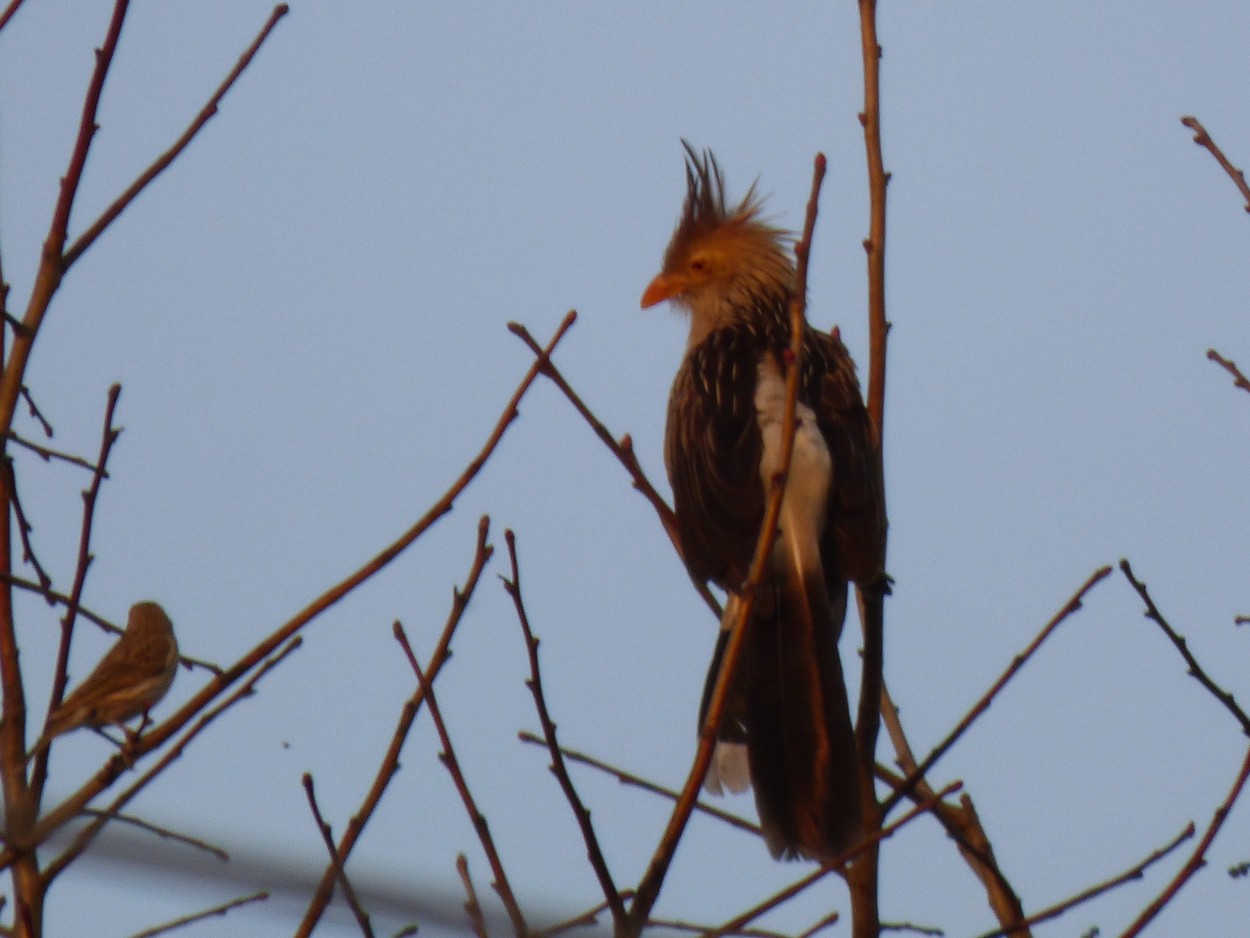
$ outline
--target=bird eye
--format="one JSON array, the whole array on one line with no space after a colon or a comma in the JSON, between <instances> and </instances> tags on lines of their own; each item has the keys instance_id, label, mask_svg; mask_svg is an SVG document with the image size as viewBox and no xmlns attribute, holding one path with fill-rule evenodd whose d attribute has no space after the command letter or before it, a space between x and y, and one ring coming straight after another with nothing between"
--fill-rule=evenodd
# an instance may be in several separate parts
<instances>
[{"instance_id":1,"label":"bird eye","mask_svg":"<svg viewBox=\"0 0 1250 938\"><path fill-rule=\"evenodd\" d=\"M690 269L695 272L703 272L707 270L708 264L707 259L702 256L696 256L690 260Z\"/></svg>"}]
</instances>

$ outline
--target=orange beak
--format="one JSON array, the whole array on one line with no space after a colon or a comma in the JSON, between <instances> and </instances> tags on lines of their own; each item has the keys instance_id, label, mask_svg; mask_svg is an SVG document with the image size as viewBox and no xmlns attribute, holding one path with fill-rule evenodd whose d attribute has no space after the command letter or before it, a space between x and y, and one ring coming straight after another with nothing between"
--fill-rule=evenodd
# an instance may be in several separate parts
<instances>
[{"instance_id":1,"label":"orange beak","mask_svg":"<svg viewBox=\"0 0 1250 938\"><path fill-rule=\"evenodd\" d=\"M652 280L643 293L640 304L643 309L649 308L682 293L688 286L686 279L678 275L661 273Z\"/></svg>"}]
</instances>

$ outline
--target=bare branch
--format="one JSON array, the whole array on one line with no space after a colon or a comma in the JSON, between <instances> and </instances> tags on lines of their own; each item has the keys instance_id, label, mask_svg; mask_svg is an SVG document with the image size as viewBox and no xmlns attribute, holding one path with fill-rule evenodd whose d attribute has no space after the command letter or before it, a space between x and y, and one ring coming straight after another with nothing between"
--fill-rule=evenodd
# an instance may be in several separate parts
<instances>
[{"instance_id":1,"label":"bare branch","mask_svg":"<svg viewBox=\"0 0 1250 938\"><path fill-rule=\"evenodd\" d=\"M1215 811L1212 819L1199 843L1185 864L1159 895L1123 933L1121 938L1132 938L1140 933L1177 894L1193 875L1206 864L1205 854L1218 833L1239 796L1250 774L1250 750L1248 750L1238 774L1225 800Z\"/></svg>"},{"instance_id":2,"label":"bare branch","mask_svg":"<svg viewBox=\"0 0 1250 938\"><path fill-rule=\"evenodd\" d=\"M505 590L513 601L526 645L531 675L527 683L533 697L548 750L552 758L550 769L555 776L575 816L586 846L588 859L601 887L615 922L619 925L625 921L626 910L607 865L592 824L590 812L581 800L568 773L558 742L556 726L549 713L543 691L538 652L539 640L533 635L522 596L515 536L511 530L505 530L505 537L510 558L511 578L501 577Z\"/></svg>"},{"instance_id":3,"label":"bare branch","mask_svg":"<svg viewBox=\"0 0 1250 938\"><path fill-rule=\"evenodd\" d=\"M62 270L67 270L150 183L180 155L204 126L216 113L223 98L248 66L280 19L290 11L286 3L275 6L268 20L250 46L243 52L235 66L185 131L171 147L157 158L102 214L91 226L71 244L64 256Z\"/></svg>"},{"instance_id":4,"label":"bare branch","mask_svg":"<svg viewBox=\"0 0 1250 938\"><path fill-rule=\"evenodd\" d=\"M269 892L262 891L250 895L238 898L191 915L174 920L136 934L131 938L151 938L215 916L223 916L233 909L255 902L268 900Z\"/></svg>"},{"instance_id":5,"label":"bare branch","mask_svg":"<svg viewBox=\"0 0 1250 938\"><path fill-rule=\"evenodd\" d=\"M337 848L339 861L345 863L399 768L400 752L424 699L423 691L419 688L405 704L387 750L375 774L374 780L360 807L350 820ZM462 590L453 589L452 607L429 661L428 674L431 681L435 679L450 656L450 643L480 579L481 574L494 549L488 542L489 518L484 516L479 520L474 557ZM307 938L312 932L332 897L335 874L333 866L327 866L294 937Z\"/></svg>"},{"instance_id":6,"label":"bare branch","mask_svg":"<svg viewBox=\"0 0 1250 938\"><path fill-rule=\"evenodd\" d=\"M82 811L83 816L102 818L135 827L154 834L162 839L178 842L210 854L224 862L230 859L226 851L199 838L192 837L149 822L136 816L90 809Z\"/></svg>"},{"instance_id":7,"label":"bare branch","mask_svg":"<svg viewBox=\"0 0 1250 938\"><path fill-rule=\"evenodd\" d=\"M1146 858L1123 873L1083 890L1075 895L1029 916L1018 923L1021 927L1035 925L1059 916L1074 907L1090 900L1130 881L1142 879L1147 868L1167 855L1196 833L1194 826L1191 822L1181 833L1165 846L1154 851ZM1002 938L1020 933L1013 929L1000 929L983 934L978 938Z\"/></svg>"},{"instance_id":8,"label":"bare branch","mask_svg":"<svg viewBox=\"0 0 1250 938\"><path fill-rule=\"evenodd\" d=\"M60 703L67 685L69 656L77 613L89 567L93 559L90 549L90 545L95 509L110 453L121 432L113 423L115 412L121 391L120 384L113 384L108 391L99 452L90 484L83 494L83 510L75 572L61 624L61 632L47 712L52 713ZM41 795L46 777L49 750L44 749L36 758L31 778L31 788L37 802Z\"/></svg>"},{"instance_id":9,"label":"bare branch","mask_svg":"<svg viewBox=\"0 0 1250 938\"><path fill-rule=\"evenodd\" d=\"M680 797L680 793L676 791L648 780L578 751L561 745L558 750L566 758L614 776L623 784L634 786L674 801ZM695 804L695 810L707 814L741 830L760 836L762 831L758 825L738 816L722 810L701 800ZM527 731L520 731L517 736L521 741L544 747L548 745L545 739Z\"/></svg>"},{"instance_id":10,"label":"bare branch","mask_svg":"<svg viewBox=\"0 0 1250 938\"><path fill-rule=\"evenodd\" d=\"M26 401L31 418L38 422L46 437L50 439L54 436L54 432L53 428L37 406L29 389L26 385L22 385L20 392L21 398Z\"/></svg>"},{"instance_id":11,"label":"bare branch","mask_svg":"<svg viewBox=\"0 0 1250 938\"><path fill-rule=\"evenodd\" d=\"M706 933L704 938L714 938L737 933L750 922L794 897L831 872L844 868L855 858L891 836L902 827L929 810L962 787L962 782L953 782L929 799L924 800L892 823L872 832L856 844L809 874L728 922Z\"/></svg>"},{"instance_id":12,"label":"bare branch","mask_svg":"<svg viewBox=\"0 0 1250 938\"><path fill-rule=\"evenodd\" d=\"M675 514L672 509L647 478L633 449L632 438L626 433L618 441L582 400L552 362L548 361L543 372L559 389L591 428L629 473L633 481L633 487L645 497L655 510L675 550L685 566ZM719 621L723 611L704 581L690 574L692 584ZM513 322L507 326L517 336L536 354L541 354L541 348L523 325Z\"/></svg>"},{"instance_id":13,"label":"bare branch","mask_svg":"<svg viewBox=\"0 0 1250 938\"><path fill-rule=\"evenodd\" d=\"M1250 737L1250 717L1236 702L1232 693L1225 690L1212 680L1189 650L1186 639L1177 633L1163 617L1155 605L1144 583L1136 579L1128 560L1123 558L1120 563L1120 569L1146 605L1144 616L1156 623L1172 643L1185 661L1192 676L1233 715L1240 724L1244 733Z\"/></svg>"},{"instance_id":14,"label":"bare branch","mask_svg":"<svg viewBox=\"0 0 1250 938\"><path fill-rule=\"evenodd\" d=\"M1231 163L1197 118L1191 116L1181 117L1181 123L1194 132L1194 142L1208 150L1227 174L1232 180L1246 200L1245 210L1250 213L1250 188L1243 172Z\"/></svg>"},{"instance_id":15,"label":"bare branch","mask_svg":"<svg viewBox=\"0 0 1250 938\"><path fill-rule=\"evenodd\" d=\"M433 691L432 683L418 663L401 625L397 622L395 626L395 636L402 646L422 690L429 713L437 731L443 750L439 757L451 776L481 843L494 875L493 887L499 895L512 922L517 938L524 938L528 933L526 922L510 886L486 819L477 806L458 763L451 739Z\"/></svg>"},{"instance_id":16,"label":"bare branch","mask_svg":"<svg viewBox=\"0 0 1250 938\"><path fill-rule=\"evenodd\" d=\"M1217 363L1229 373L1233 377L1235 386L1250 393L1250 381L1241 372L1233 360L1222 357L1214 348L1207 350L1207 358Z\"/></svg>"},{"instance_id":17,"label":"bare branch","mask_svg":"<svg viewBox=\"0 0 1250 938\"><path fill-rule=\"evenodd\" d=\"M0 15L0 31L7 25L19 8L23 4L24 0L12 0Z\"/></svg>"},{"instance_id":18,"label":"bare branch","mask_svg":"<svg viewBox=\"0 0 1250 938\"><path fill-rule=\"evenodd\" d=\"M466 900L464 907L474 933L479 938L488 938L488 932L485 921L469 871L467 857L462 853L457 855L456 868L466 892Z\"/></svg>"},{"instance_id":19,"label":"bare branch","mask_svg":"<svg viewBox=\"0 0 1250 938\"><path fill-rule=\"evenodd\" d=\"M316 800L314 784L311 774L305 772L302 777L302 784L312 813L319 832L330 856L330 863L350 909L358 924L365 938L375 938L368 915L363 909L359 897L347 876L335 844L331 830L322 815Z\"/></svg>"},{"instance_id":20,"label":"bare branch","mask_svg":"<svg viewBox=\"0 0 1250 938\"><path fill-rule=\"evenodd\" d=\"M903 785L886 799L882 809L886 813L911 791L913 787L949 749L990 705L995 697L1027 662L1059 625L1080 608L1086 594L1098 583L1111 573L1111 566L1105 566L1094 572L1021 653L1015 657L1010 665L983 696L974 705L945 739L936 746L914 771L909 774Z\"/></svg>"},{"instance_id":21,"label":"bare branch","mask_svg":"<svg viewBox=\"0 0 1250 938\"><path fill-rule=\"evenodd\" d=\"M46 462L53 460L59 460L85 469L93 473L98 471L98 467L82 457L50 448L26 439L11 431L8 436L11 441L33 452ZM103 475L108 478L107 472Z\"/></svg>"}]
</instances>

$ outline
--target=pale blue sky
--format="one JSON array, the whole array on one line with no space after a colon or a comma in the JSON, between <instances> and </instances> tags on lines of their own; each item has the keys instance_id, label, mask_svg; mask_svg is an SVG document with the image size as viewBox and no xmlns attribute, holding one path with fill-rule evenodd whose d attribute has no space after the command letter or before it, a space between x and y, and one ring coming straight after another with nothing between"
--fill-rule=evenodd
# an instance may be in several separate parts
<instances>
[{"instance_id":1,"label":"pale blue sky","mask_svg":"<svg viewBox=\"0 0 1250 938\"><path fill-rule=\"evenodd\" d=\"M557 363L614 433L629 433L657 485L665 402L685 330L673 313L637 310L681 206L681 136L715 151L736 194L758 177L781 224L798 227L817 149L830 157L812 270L810 317L841 332L866 368L863 238L867 229L858 24L854 4L348 4L299 1L197 142L84 257L65 282L38 342L28 379L63 448L94 454L107 385L121 381L120 438L99 510L87 604L119 620L139 597L163 601L188 653L226 663L386 544L428 507L478 448L531 358L504 323L520 319L544 342L569 307L581 315ZM1246 643L1232 616L1250 611L1244 469L1250 456L1250 399L1203 357L1209 345L1250 365L1250 222L1232 185L1177 120L1196 113L1239 165L1250 164L1250 5L1230 1L882 5L884 143L891 184L887 294L892 330L886 439L891 525L887 673L915 747L926 752L1095 568L1126 555L1217 678L1244 694ZM448 517L386 572L307 629L305 647L144 796L140 813L223 845L320 867L323 855L298 780L308 770L336 832L358 804L413 681L389 631L399 617L427 655L470 559L477 517L491 514L499 553L475 599L438 688L466 770L519 893L539 924L592 905L599 897L575 825L539 751L515 742L517 728L535 728L519 631L502 588L504 526L518 531L526 595L563 741L673 786L686 777L713 626L644 500L559 394L540 383L493 461ZM966 781L1005 870L1032 911L1130 866L1194 821L1203 826L1233 779L1245 745L1236 725L1195 685L1119 574L1104 583L932 776ZM110 5L29 1L0 37L0 245L14 309L22 310ZM184 128L270 12L268 4L135 3L124 31L71 230L78 231ZM454 854L466 851L485 897L488 871L422 717L393 788L349 868L361 880L457 897ZM718 922L798 876L746 835L695 818L657 913ZM978 885L932 821L900 834L885 853L883 915L969 935L993 926ZM108 892L107 870L85 868L53 893L50 934L123 934L234 895L238 888ZM1248 916L1250 892L1223 871L1250 856L1245 807L1238 807L1200 874L1157 925L1157 935L1223 934ZM581 770L575 774L620 885L636 883L667 815L667 805ZM72 573L83 476L19 457L20 480L42 558L62 586ZM1117 933L1165 883L1180 855L1149 875L1038 934ZM24 604L20 624L33 701L43 700L54 620L41 605ZM195 935L281 935L292 912L275 906L199 926ZM87 733L57 748L51 787L63 792L106 751ZM832 885L767 924L796 931L847 897ZM106 645L84 629L73 672L81 677ZM171 697L185 700L197 677L182 673Z\"/></svg>"}]
</instances>

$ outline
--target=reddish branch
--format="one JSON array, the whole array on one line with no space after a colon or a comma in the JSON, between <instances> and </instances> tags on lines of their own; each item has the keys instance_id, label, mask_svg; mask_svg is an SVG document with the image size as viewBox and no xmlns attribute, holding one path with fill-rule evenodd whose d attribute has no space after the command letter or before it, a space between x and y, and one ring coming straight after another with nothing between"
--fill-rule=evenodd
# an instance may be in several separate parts
<instances>
[{"instance_id":1,"label":"reddish branch","mask_svg":"<svg viewBox=\"0 0 1250 938\"><path fill-rule=\"evenodd\" d=\"M1086 889L1071 897L1024 918L1011 929L1000 929L983 934L978 938L1002 938L1006 936L1021 934L1017 930L1053 919L1071 909L1130 881L1142 879L1146 870L1152 865L1162 859L1195 834L1195 828L1191 822L1181 833L1165 846L1154 851L1142 861L1120 874Z\"/></svg>"},{"instance_id":2,"label":"reddish branch","mask_svg":"<svg viewBox=\"0 0 1250 938\"><path fill-rule=\"evenodd\" d=\"M243 52L235 66L187 128L171 147L157 158L72 244L64 254L63 270L69 268L156 177L168 167L186 148L207 122L215 115L222 100L250 63L281 18L289 12L289 7L284 3L276 6L267 21L250 46Z\"/></svg>"},{"instance_id":3,"label":"reddish branch","mask_svg":"<svg viewBox=\"0 0 1250 938\"><path fill-rule=\"evenodd\" d=\"M805 324L807 259L815 223L818 197L825 170L825 157L818 153L815 162L812 186L802 238L795 247L798 262L791 312L791 342L787 361L786 396L781 435L782 443L777 472L771 483L759 537L748 575L738 595L737 608L715 686L709 699L693 765L665 830L647 869L636 890L624 927L617 927L618 938L634 938L642 933L663 884L670 863L698 798L698 793L709 768L730 685L751 619L756 595L766 570L777 528L796 431L795 417Z\"/></svg>"},{"instance_id":4,"label":"reddish branch","mask_svg":"<svg viewBox=\"0 0 1250 938\"><path fill-rule=\"evenodd\" d=\"M1206 358L1217 363L1231 375L1237 388L1250 392L1250 382L1240 370L1233 360L1222 357L1215 349L1208 349Z\"/></svg>"},{"instance_id":5,"label":"reddish branch","mask_svg":"<svg viewBox=\"0 0 1250 938\"><path fill-rule=\"evenodd\" d=\"M111 450L122 430L112 424L122 386L115 384L109 388L99 453L91 482L87 490L83 492L83 511L75 572L61 624L61 633L48 708L49 714L61 703L68 677L68 662L74 627L89 567L94 557L89 550L96 504ZM36 802L40 798L45 780L49 751L44 749L37 757L31 779L31 788Z\"/></svg>"},{"instance_id":6,"label":"reddish branch","mask_svg":"<svg viewBox=\"0 0 1250 938\"><path fill-rule=\"evenodd\" d=\"M1240 724L1244 733L1250 737L1250 717L1236 701L1233 694L1223 689L1205 671L1189 649L1186 639L1174 630L1161 614L1152 599L1145 584L1136 578L1127 559L1122 559L1120 563L1121 570L1146 606L1144 616L1157 624L1176 648L1188 667L1188 673L1194 678L1217 700L1227 709Z\"/></svg>"},{"instance_id":7,"label":"reddish branch","mask_svg":"<svg viewBox=\"0 0 1250 938\"><path fill-rule=\"evenodd\" d=\"M439 757L451 776L477 834L494 876L493 886L500 898L511 920L518 938L528 935L529 929L508 880L486 818L478 808L459 765L451 739L433 690L432 683L418 663L399 622L395 626L395 634L403 648L422 691L428 711L433 722L442 747Z\"/></svg>"},{"instance_id":8,"label":"reddish branch","mask_svg":"<svg viewBox=\"0 0 1250 938\"><path fill-rule=\"evenodd\" d=\"M678 556L683 555L673 510L650 482L643 470L633 449L631 437L626 433L618 441L582 400L552 362L548 361L543 372L566 397L581 416L629 473L633 481L633 487L645 497L655 510ZM721 607L703 581L691 575L691 581L719 622L722 613ZM507 326L517 336L536 354L541 353L541 348L523 325L513 322Z\"/></svg>"},{"instance_id":9,"label":"reddish branch","mask_svg":"<svg viewBox=\"0 0 1250 938\"><path fill-rule=\"evenodd\" d=\"M1250 187L1243 172L1231 163L1200 122L1194 116L1181 117L1181 123L1194 132L1194 142L1208 150L1227 174L1232 180L1246 200L1245 210L1250 213Z\"/></svg>"},{"instance_id":10,"label":"reddish branch","mask_svg":"<svg viewBox=\"0 0 1250 938\"><path fill-rule=\"evenodd\" d=\"M1093 587L1111 573L1111 566L1105 566L1094 572L1037 635L1024 651L1015 657L1010 665L983 696L973 706L944 740L939 743L907 778L901 787L893 792L885 801L884 810L888 810L909 794L912 789L989 706L997 695L1057 628L1070 616L1081 608L1084 597Z\"/></svg>"},{"instance_id":11,"label":"reddish branch","mask_svg":"<svg viewBox=\"0 0 1250 938\"><path fill-rule=\"evenodd\" d=\"M456 862L456 868L466 892L465 910L476 938L488 938L488 933L485 921L469 871L467 858L462 854L458 854Z\"/></svg>"},{"instance_id":12,"label":"reddish branch","mask_svg":"<svg viewBox=\"0 0 1250 938\"><path fill-rule=\"evenodd\" d=\"M423 690L419 687L405 704L387 750L375 774L374 780L359 809L351 818L337 847L336 855L340 864L345 863L399 768L400 752L424 700ZM453 589L453 603L446 622L429 660L427 671L431 681L435 680L450 655L450 643L477 586L482 572L494 549L488 542L489 518L483 515L478 524L476 546L472 563L462 589ZM332 863L325 870L294 937L307 938L312 932L332 897L336 872Z\"/></svg>"},{"instance_id":13,"label":"reddish branch","mask_svg":"<svg viewBox=\"0 0 1250 938\"><path fill-rule=\"evenodd\" d=\"M519 566L514 533L507 529L505 536L510 560L511 578L502 578L504 588L513 601L524 637L531 674L526 683L531 691L548 750L552 758L550 769L557 779L579 825L587 850L587 855L618 928L624 923L626 916L625 906L612 878L592 824L590 812L581 800L568 773L558 741L556 726L549 713L544 696L538 654L539 640L533 635L521 593Z\"/></svg>"},{"instance_id":14,"label":"reddish branch","mask_svg":"<svg viewBox=\"0 0 1250 938\"><path fill-rule=\"evenodd\" d=\"M859 115L864 134L870 204L869 234L863 243L867 258L869 361L866 404L876 442L876 468L885 511L884 460L884 410L889 322L886 317L885 290L886 203L889 174L885 171L881 135L880 76L881 48L877 34L876 0L858 0L865 105ZM869 829L879 827L888 810L878 805L872 778L880 723L880 703L884 664L884 597L886 582L873 589L856 588L864 636L862 675L856 734L864 817ZM850 881L852 904L852 930L856 938L872 938L879 929L878 888L878 855L874 849L853 869ZM886 536L882 537L881 570L885 568Z\"/></svg>"},{"instance_id":15,"label":"reddish branch","mask_svg":"<svg viewBox=\"0 0 1250 938\"><path fill-rule=\"evenodd\" d=\"M563 757L611 775L623 784L633 786L675 801L680 797L680 793L588 755L561 745L559 750ZM697 802L694 810L704 813L746 832L761 836L761 830L758 825L735 815L703 802ZM521 741L545 747L548 745L545 739L526 731L520 731L517 736Z\"/></svg>"},{"instance_id":16,"label":"reddish branch","mask_svg":"<svg viewBox=\"0 0 1250 938\"><path fill-rule=\"evenodd\" d=\"M325 821L316 800L314 783L311 774L304 773L301 780L316 826L330 857L330 864L350 909L364 935L368 938L374 938L369 916L364 910L358 895L347 876L333 839L331 828Z\"/></svg>"},{"instance_id":17,"label":"reddish branch","mask_svg":"<svg viewBox=\"0 0 1250 938\"><path fill-rule=\"evenodd\" d=\"M1224 823L1250 775L1250 750L1248 750L1235 780L1226 798L1215 811L1212 819L1199 843L1185 864L1159 895L1122 934L1121 938L1132 938L1140 933L1177 894L1193 875L1206 864L1205 854Z\"/></svg>"},{"instance_id":18,"label":"reddish branch","mask_svg":"<svg viewBox=\"0 0 1250 938\"><path fill-rule=\"evenodd\" d=\"M934 794L933 798L923 800L895 821L871 833L851 848L835 857L831 861L728 922L706 933L704 938L712 938L739 933L742 928L763 914L779 906L800 893L829 873L845 867L865 851L873 849L882 841L916 818L930 810L948 796L960 790L963 783L956 781ZM879 925L875 920L872 924L876 929Z\"/></svg>"}]
</instances>

